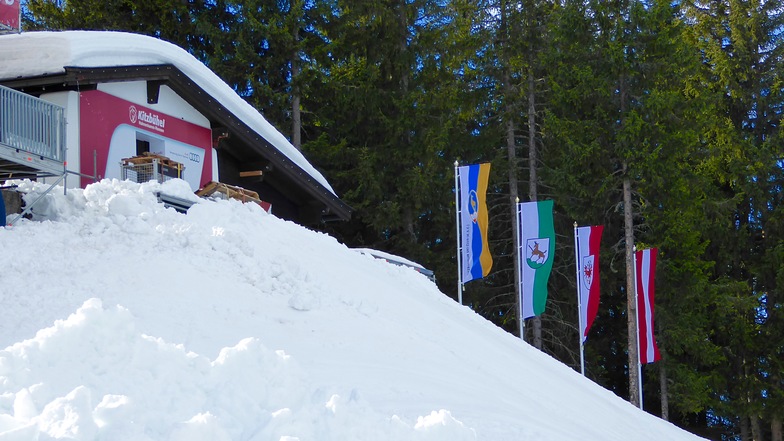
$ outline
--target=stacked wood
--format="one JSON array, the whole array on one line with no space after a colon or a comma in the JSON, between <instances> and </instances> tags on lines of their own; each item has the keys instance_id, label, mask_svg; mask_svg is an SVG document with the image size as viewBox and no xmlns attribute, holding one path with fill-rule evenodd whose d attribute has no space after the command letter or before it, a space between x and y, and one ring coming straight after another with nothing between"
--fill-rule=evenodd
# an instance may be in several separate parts
<instances>
[{"instance_id":1,"label":"stacked wood","mask_svg":"<svg viewBox=\"0 0 784 441\"><path fill-rule=\"evenodd\" d=\"M226 199L230 198L244 202L253 202L258 204L266 211L270 211L270 204L260 199L258 193L250 190L245 189L240 187L214 181L211 181L195 193L197 196L204 197L217 196Z\"/></svg>"}]
</instances>

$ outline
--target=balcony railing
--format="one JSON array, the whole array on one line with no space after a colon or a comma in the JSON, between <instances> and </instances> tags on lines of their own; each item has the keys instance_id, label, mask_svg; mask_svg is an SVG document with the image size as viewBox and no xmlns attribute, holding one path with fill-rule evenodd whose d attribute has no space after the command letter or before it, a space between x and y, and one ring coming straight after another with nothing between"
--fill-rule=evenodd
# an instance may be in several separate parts
<instances>
[{"instance_id":1,"label":"balcony railing","mask_svg":"<svg viewBox=\"0 0 784 441\"><path fill-rule=\"evenodd\" d=\"M26 161L25 165L46 170L59 164L59 169L63 168L66 144L65 140L66 128L65 111L63 107L51 103L0 85L0 149L7 152L0 152L0 156L13 161L19 162ZM13 148L12 154L6 151Z\"/></svg>"}]
</instances>

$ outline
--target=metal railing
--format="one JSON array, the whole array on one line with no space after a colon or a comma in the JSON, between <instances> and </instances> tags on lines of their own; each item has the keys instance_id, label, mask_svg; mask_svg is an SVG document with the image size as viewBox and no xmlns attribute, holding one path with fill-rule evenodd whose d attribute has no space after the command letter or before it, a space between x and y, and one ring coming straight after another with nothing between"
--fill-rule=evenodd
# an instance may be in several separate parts
<instances>
[{"instance_id":1,"label":"metal railing","mask_svg":"<svg viewBox=\"0 0 784 441\"><path fill-rule=\"evenodd\" d=\"M65 111L63 107L51 103L0 85L0 142L3 146L18 149L32 155L58 162L65 162L65 140L66 126Z\"/></svg>"}]
</instances>

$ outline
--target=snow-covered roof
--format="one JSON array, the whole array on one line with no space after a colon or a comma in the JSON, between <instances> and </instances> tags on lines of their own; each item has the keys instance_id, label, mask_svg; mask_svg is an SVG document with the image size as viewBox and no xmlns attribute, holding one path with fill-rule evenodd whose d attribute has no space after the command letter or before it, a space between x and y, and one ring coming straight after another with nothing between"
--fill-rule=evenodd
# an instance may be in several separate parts
<instances>
[{"instance_id":1,"label":"snow-covered roof","mask_svg":"<svg viewBox=\"0 0 784 441\"><path fill-rule=\"evenodd\" d=\"M64 73L66 67L94 68L167 64L173 65L257 133L334 195L334 191L325 178L293 145L254 108L243 99L210 69L182 48L162 40L143 35L121 32L87 31L65 31L61 32L30 32L0 36L0 81L20 78L59 74Z\"/></svg>"}]
</instances>

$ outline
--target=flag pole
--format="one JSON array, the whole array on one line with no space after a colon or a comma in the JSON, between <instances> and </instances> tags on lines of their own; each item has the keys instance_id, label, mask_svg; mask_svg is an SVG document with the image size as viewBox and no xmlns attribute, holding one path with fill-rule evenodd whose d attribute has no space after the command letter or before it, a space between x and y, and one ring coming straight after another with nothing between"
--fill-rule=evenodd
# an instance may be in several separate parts
<instances>
[{"instance_id":1,"label":"flag pole","mask_svg":"<svg viewBox=\"0 0 784 441\"><path fill-rule=\"evenodd\" d=\"M517 250L515 250L517 256L515 268L517 285L516 287L519 309L518 314L520 337L520 339L524 341L524 330L525 326L524 322L523 313L522 284L522 275L521 266L524 261L525 256L522 255L521 251L522 247L521 240L520 210L519 197L515 197L515 202L515 226L517 241Z\"/></svg>"},{"instance_id":2,"label":"flag pole","mask_svg":"<svg viewBox=\"0 0 784 441\"><path fill-rule=\"evenodd\" d=\"M576 279L578 314L578 326L579 324L578 332L580 359L580 371L583 376L585 376L584 347L584 337L583 333L584 326L582 322L583 315L582 312L582 302L580 284L580 255L577 224L575 220L574 225L575 255Z\"/></svg>"},{"instance_id":3,"label":"flag pole","mask_svg":"<svg viewBox=\"0 0 784 441\"><path fill-rule=\"evenodd\" d=\"M457 280L458 285L457 288L458 300L461 305L463 304L462 297L463 286L462 279L461 245L461 237L460 214L461 209L460 205L459 190L459 171L458 169L459 163L456 159L454 163L455 171L455 182L454 186L455 190L456 212L456 221L457 255L457 273L458 271Z\"/></svg>"},{"instance_id":4,"label":"flag pole","mask_svg":"<svg viewBox=\"0 0 784 441\"><path fill-rule=\"evenodd\" d=\"M635 304L636 334L635 333L637 352L637 377L639 400L639 408L643 411L643 397L642 374L642 368L639 337L640 333L639 324L639 299L638 284L637 280L638 276L637 271L637 250L635 245L633 248L633 264Z\"/></svg>"}]
</instances>

